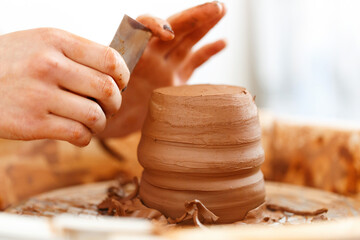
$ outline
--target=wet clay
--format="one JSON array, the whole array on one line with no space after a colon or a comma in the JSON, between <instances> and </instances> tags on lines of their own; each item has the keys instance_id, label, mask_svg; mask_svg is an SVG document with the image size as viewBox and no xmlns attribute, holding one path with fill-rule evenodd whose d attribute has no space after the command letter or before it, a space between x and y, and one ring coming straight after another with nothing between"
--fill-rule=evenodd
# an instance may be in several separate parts
<instances>
[{"instance_id":1,"label":"wet clay","mask_svg":"<svg viewBox=\"0 0 360 240\"><path fill-rule=\"evenodd\" d=\"M140 163L144 168L140 185L140 198L147 207L156 209L166 216L172 219L180 219L184 213L184 203L197 200L218 217L216 223L231 223L242 220L250 210L254 209L265 202L265 192L263 176L260 167L264 159L264 152L261 145L261 131L259 123L257 108L251 95L245 88L232 86L218 85L188 85L190 86L171 87L158 89L153 92L150 102L149 111L143 128L142 135L138 148L138 158Z\"/></svg>"}]
</instances>

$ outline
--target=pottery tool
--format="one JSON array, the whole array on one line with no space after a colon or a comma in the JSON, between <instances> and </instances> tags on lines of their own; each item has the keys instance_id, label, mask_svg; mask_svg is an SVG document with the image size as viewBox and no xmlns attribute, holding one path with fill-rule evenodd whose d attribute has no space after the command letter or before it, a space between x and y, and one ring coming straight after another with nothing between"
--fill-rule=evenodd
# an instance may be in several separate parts
<instances>
[{"instance_id":1,"label":"pottery tool","mask_svg":"<svg viewBox=\"0 0 360 240\"><path fill-rule=\"evenodd\" d=\"M110 45L110 46L116 50L121 54L125 61L127 65L130 72L131 73L138 61L142 55L146 47L148 42L152 35L150 30L142 24L128 16L125 14L120 24Z\"/></svg>"}]
</instances>

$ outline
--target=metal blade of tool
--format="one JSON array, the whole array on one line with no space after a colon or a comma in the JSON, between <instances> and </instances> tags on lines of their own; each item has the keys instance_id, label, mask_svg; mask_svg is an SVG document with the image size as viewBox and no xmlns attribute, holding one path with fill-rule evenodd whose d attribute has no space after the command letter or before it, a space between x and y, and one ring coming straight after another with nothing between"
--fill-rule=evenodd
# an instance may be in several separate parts
<instances>
[{"instance_id":1,"label":"metal blade of tool","mask_svg":"<svg viewBox=\"0 0 360 240\"><path fill-rule=\"evenodd\" d=\"M126 15L124 16L110 45L110 46L116 50L121 54L125 61L131 74L135 66L142 55L146 47L148 42L152 36L151 31L142 24Z\"/></svg>"},{"instance_id":2,"label":"metal blade of tool","mask_svg":"<svg viewBox=\"0 0 360 240\"><path fill-rule=\"evenodd\" d=\"M152 35L151 31L142 24L135 20L125 14L120 24L110 45L113 48L121 54L125 61L127 65L131 74L138 61L142 55ZM112 156L121 161L123 160L123 156L117 152L113 150L109 145L104 139L99 139L100 143L104 150L111 154ZM126 88L120 90L123 92Z\"/></svg>"}]
</instances>

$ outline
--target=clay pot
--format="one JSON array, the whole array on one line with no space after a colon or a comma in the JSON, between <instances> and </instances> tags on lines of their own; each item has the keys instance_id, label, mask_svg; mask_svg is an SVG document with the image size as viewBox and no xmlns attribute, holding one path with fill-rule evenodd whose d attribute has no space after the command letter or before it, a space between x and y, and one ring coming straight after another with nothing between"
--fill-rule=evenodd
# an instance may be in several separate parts
<instances>
[{"instance_id":1,"label":"clay pot","mask_svg":"<svg viewBox=\"0 0 360 240\"><path fill-rule=\"evenodd\" d=\"M140 164L144 167L140 188L140 196L143 203L149 207L157 209L167 216L173 218L180 217L184 212L184 202L199 199L207 208L220 217L217 223L229 223L244 219L249 210L256 208L264 202L265 198L264 180L260 167L264 159L264 152L261 145L261 131L258 118L257 108L251 95L246 89L240 87L219 85L192 85L186 86L162 88L154 91L151 98L148 114L143 128L141 140L138 147L138 157Z\"/></svg>"}]
</instances>

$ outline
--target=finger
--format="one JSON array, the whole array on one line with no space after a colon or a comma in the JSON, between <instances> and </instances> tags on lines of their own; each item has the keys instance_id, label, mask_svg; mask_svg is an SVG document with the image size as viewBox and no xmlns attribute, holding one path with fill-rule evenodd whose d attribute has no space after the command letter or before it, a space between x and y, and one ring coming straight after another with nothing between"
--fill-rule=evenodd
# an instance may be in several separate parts
<instances>
[{"instance_id":1,"label":"finger","mask_svg":"<svg viewBox=\"0 0 360 240\"><path fill-rule=\"evenodd\" d=\"M44 120L47 127L38 130L39 138L43 138L61 140L67 141L77 146L82 147L88 145L91 140L92 136L90 130L80 123L76 121L51 114L48 114L46 120Z\"/></svg>"},{"instance_id":2,"label":"finger","mask_svg":"<svg viewBox=\"0 0 360 240\"><path fill-rule=\"evenodd\" d=\"M70 60L71 59L66 59L60 63L64 65L60 67L61 71L54 72L55 76L58 80L59 86L72 92L83 96L90 97L97 100L97 101L101 106L108 117L116 113L120 108L122 99L120 91L112 77L88 67L84 66Z\"/></svg>"},{"instance_id":3,"label":"finger","mask_svg":"<svg viewBox=\"0 0 360 240\"><path fill-rule=\"evenodd\" d=\"M194 29L198 28L203 22L213 18L215 14L216 15L220 15L223 10L223 6L220 2L214 1L197 6L183 11L170 17L168 21L171 25L176 35L180 37L190 32Z\"/></svg>"},{"instance_id":4,"label":"finger","mask_svg":"<svg viewBox=\"0 0 360 240\"><path fill-rule=\"evenodd\" d=\"M64 36L62 36L62 40L59 44L62 51L63 51L64 55L76 62L94 69L111 76L116 82L120 89L123 89L127 85L129 80L130 74L129 70L124 60L120 54L115 50L107 46L104 46L81 37L65 32Z\"/></svg>"},{"instance_id":5,"label":"finger","mask_svg":"<svg viewBox=\"0 0 360 240\"><path fill-rule=\"evenodd\" d=\"M157 37L161 39L163 41L167 41L171 40L175 37L174 32L171 27L169 23L165 20L148 15L142 15L137 18L137 20L151 30L152 34Z\"/></svg>"},{"instance_id":6,"label":"finger","mask_svg":"<svg viewBox=\"0 0 360 240\"><path fill-rule=\"evenodd\" d=\"M96 102L86 98L67 91L60 90L55 92L53 96L48 103L48 111L58 116L70 119L81 123L91 130L92 133L98 133L104 130L106 123L106 118L105 114L101 108Z\"/></svg>"},{"instance_id":7,"label":"finger","mask_svg":"<svg viewBox=\"0 0 360 240\"><path fill-rule=\"evenodd\" d=\"M197 68L207 61L211 57L219 52L226 47L226 43L225 40L218 40L218 41L205 45L187 57L187 58L180 73L180 77L183 82L187 81L190 77L196 68Z\"/></svg>"},{"instance_id":8,"label":"finger","mask_svg":"<svg viewBox=\"0 0 360 240\"><path fill-rule=\"evenodd\" d=\"M173 16L168 19L169 24L170 23L175 34L174 40L165 43L158 39L153 39L150 44L157 46L159 51L167 52L179 43L183 38L185 36L192 32L199 30L204 24L212 21L222 15L225 10L224 5L218 2L210 2L212 3L207 3L188 9Z\"/></svg>"},{"instance_id":9,"label":"finger","mask_svg":"<svg viewBox=\"0 0 360 240\"><path fill-rule=\"evenodd\" d=\"M188 55L191 50L191 48L207 34L222 18L226 13L226 10L224 5L222 2L223 8L224 9L220 14L215 16L213 20L206 22L202 25L196 30L183 37L184 38L180 40L182 41L178 41L177 45L166 54L166 58L172 61L178 62L183 61L184 58Z\"/></svg>"}]
</instances>

